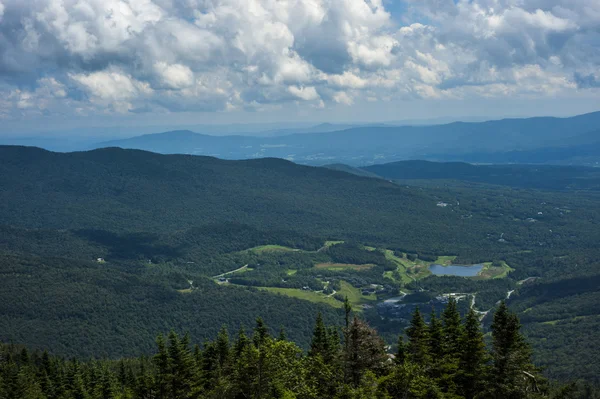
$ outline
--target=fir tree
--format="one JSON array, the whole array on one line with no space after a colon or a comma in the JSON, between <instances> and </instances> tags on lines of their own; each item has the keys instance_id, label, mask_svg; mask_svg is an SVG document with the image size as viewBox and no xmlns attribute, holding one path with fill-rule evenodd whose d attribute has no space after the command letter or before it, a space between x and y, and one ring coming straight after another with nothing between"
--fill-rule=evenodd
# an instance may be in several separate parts
<instances>
[{"instance_id":1,"label":"fir tree","mask_svg":"<svg viewBox=\"0 0 600 399\"><path fill-rule=\"evenodd\" d=\"M397 365L401 365L405 363L407 358L407 348L402 335L399 335L398 340L397 346L397 350L395 355L394 362Z\"/></svg>"},{"instance_id":2,"label":"fir tree","mask_svg":"<svg viewBox=\"0 0 600 399\"><path fill-rule=\"evenodd\" d=\"M443 326L443 342L444 354L453 358L457 358L460 351L460 341L462 334L461 316L457 308L457 303L454 298L450 298L448 303L442 314Z\"/></svg>"},{"instance_id":3,"label":"fir tree","mask_svg":"<svg viewBox=\"0 0 600 399\"><path fill-rule=\"evenodd\" d=\"M268 329L264 322L262 318L256 318L256 325L254 330L253 341L256 347L259 348L264 344L269 336Z\"/></svg>"},{"instance_id":4,"label":"fir tree","mask_svg":"<svg viewBox=\"0 0 600 399\"><path fill-rule=\"evenodd\" d=\"M418 307L414 311L409 327L406 332L408 337L408 345L407 349L408 359L412 362L421 366L430 366L429 341L429 335L427 326Z\"/></svg>"},{"instance_id":5,"label":"fir tree","mask_svg":"<svg viewBox=\"0 0 600 399\"><path fill-rule=\"evenodd\" d=\"M488 358L483 337L478 318L474 310L470 309L465 319L463 331L460 342L460 352L459 369L457 378L458 386L458 392L467 399L472 399L476 397L477 393L481 391L486 375L486 363Z\"/></svg>"},{"instance_id":6,"label":"fir tree","mask_svg":"<svg viewBox=\"0 0 600 399\"><path fill-rule=\"evenodd\" d=\"M156 369L155 387L154 392L155 390L158 399L168 399L170 394L170 383L171 379L169 354L164 336L161 333L157 338L156 342L157 344L157 352L154 356L153 359Z\"/></svg>"},{"instance_id":7,"label":"fir tree","mask_svg":"<svg viewBox=\"0 0 600 399\"><path fill-rule=\"evenodd\" d=\"M429 352L431 356L435 359L440 359L444 356L443 345L443 337L442 324L436 316L435 311L432 309L429 326Z\"/></svg>"},{"instance_id":8,"label":"fir tree","mask_svg":"<svg viewBox=\"0 0 600 399\"><path fill-rule=\"evenodd\" d=\"M187 334L180 340L175 332L171 331L168 338L169 346L168 351L171 373L171 392L173 397L183 399L189 397L192 390L192 379L194 375L194 363L192 355L189 349L189 335Z\"/></svg>"},{"instance_id":9,"label":"fir tree","mask_svg":"<svg viewBox=\"0 0 600 399\"><path fill-rule=\"evenodd\" d=\"M229 337L227 329L224 325L219 332L217 336L216 343L216 348L218 357L218 361L220 369L224 371L229 361L230 351Z\"/></svg>"},{"instance_id":10,"label":"fir tree","mask_svg":"<svg viewBox=\"0 0 600 399\"><path fill-rule=\"evenodd\" d=\"M309 356L317 356L319 355L325 359L327 355L329 348L329 341L328 332L326 327L323 321L320 311L317 316L313 333L313 337L311 342L311 346L309 352Z\"/></svg>"},{"instance_id":11,"label":"fir tree","mask_svg":"<svg viewBox=\"0 0 600 399\"><path fill-rule=\"evenodd\" d=\"M531 391L539 391L537 371L531 363L531 350L520 331L521 325L516 315L511 313L503 300L494 316L492 327L492 354L493 364L491 373L492 377L491 393L493 398L512 398L517 399L526 398Z\"/></svg>"},{"instance_id":12,"label":"fir tree","mask_svg":"<svg viewBox=\"0 0 600 399\"><path fill-rule=\"evenodd\" d=\"M348 371L349 369L349 380L353 387L358 387L365 372L369 370L378 373L382 372L388 358L385 349L385 344L373 329L369 327L366 323L355 316L350 326L348 333L348 351L345 355Z\"/></svg>"},{"instance_id":13,"label":"fir tree","mask_svg":"<svg viewBox=\"0 0 600 399\"><path fill-rule=\"evenodd\" d=\"M240 357L245 347L249 345L250 341L247 336L243 327L240 327L237 338L233 346L233 354L236 359Z\"/></svg>"}]
</instances>

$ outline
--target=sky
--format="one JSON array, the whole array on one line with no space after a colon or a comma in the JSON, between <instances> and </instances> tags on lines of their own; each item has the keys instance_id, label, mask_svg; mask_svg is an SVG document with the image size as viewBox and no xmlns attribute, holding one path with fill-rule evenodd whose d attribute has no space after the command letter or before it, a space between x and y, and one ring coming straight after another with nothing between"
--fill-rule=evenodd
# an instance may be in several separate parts
<instances>
[{"instance_id":1,"label":"sky","mask_svg":"<svg viewBox=\"0 0 600 399\"><path fill-rule=\"evenodd\" d=\"M25 135L35 131L69 130L83 127L206 124L288 122L377 122L452 117L497 117L546 115L567 116L600 110L600 0L0 0L0 135Z\"/></svg>"}]
</instances>

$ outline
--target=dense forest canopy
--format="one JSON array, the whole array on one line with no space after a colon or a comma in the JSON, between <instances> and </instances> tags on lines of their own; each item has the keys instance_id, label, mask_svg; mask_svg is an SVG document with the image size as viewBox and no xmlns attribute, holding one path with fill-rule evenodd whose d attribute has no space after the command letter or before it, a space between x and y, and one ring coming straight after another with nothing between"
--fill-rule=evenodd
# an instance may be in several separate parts
<instances>
[{"instance_id":1,"label":"dense forest canopy","mask_svg":"<svg viewBox=\"0 0 600 399\"><path fill-rule=\"evenodd\" d=\"M469 181L412 179L394 182L325 169L297 165L283 160L226 161L207 157L156 154L116 149L60 154L33 148L0 146L0 341L23 344L32 349L47 349L54 355L104 358L132 357L151 353L157 332L188 331L194 343L214 338L223 324L232 332L261 316L276 330L283 326L289 338L305 350L310 344L312 318L320 311L326 323L333 324L341 318L344 297L349 297L362 317L391 345L407 325L413 307L440 308L438 297L460 292L459 311L463 316L474 309L488 333L497 303L504 298L524 322L523 331L534 348L534 363L545 367L543 375L564 381L580 378L597 383L600 352L594 333L600 327L597 243L600 239L600 204L597 192L545 186L545 190L518 189ZM482 275L474 278L432 276L427 267L436 262L461 265L484 264ZM381 308L383 301L405 295L405 309Z\"/></svg>"},{"instance_id":2,"label":"dense forest canopy","mask_svg":"<svg viewBox=\"0 0 600 399\"><path fill-rule=\"evenodd\" d=\"M600 393L588 384L553 385L548 383L531 362L531 350L521 333L518 318L502 303L495 313L491 331L492 345L487 349L477 316L474 311L470 311L462 321L455 301L451 300L438 318L434 314L427 325L418 309L413 313L406 343L400 335L394 354L388 354L383 340L363 321L352 315L349 303L345 302L345 324L327 326L320 313L314 324L309 350L305 353L294 343L286 339L285 329L274 335L260 317L251 333L242 328L232 337L224 326L214 339L192 347L189 335L179 335L172 330L166 337L161 334L156 340L156 349L151 357L84 362L53 357L46 352L34 351L12 345L0 345L0 397L8 399L91 398L181 399L192 398L296 398L300 399L443 398L463 399L486 398L598 398Z\"/></svg>"}]
</instances>

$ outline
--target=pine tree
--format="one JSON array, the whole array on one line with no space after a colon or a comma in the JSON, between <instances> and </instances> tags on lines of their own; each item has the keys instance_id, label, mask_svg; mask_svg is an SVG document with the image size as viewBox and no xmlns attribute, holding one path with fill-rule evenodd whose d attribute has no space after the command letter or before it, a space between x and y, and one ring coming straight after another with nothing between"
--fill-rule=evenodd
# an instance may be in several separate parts
<instances>
[{"instance_id":1,"label":"pine tree","mask_svg":"<svg viewBox=\"0 0 600 399\"><path fill-rule=\"evenodd\" d=\"M399 335L398 340L397 346L397 350L395 355L394 362L397 365L401 365L405 363L406 362L407 354L407 348L402 335Z\"/></svg>"},{"instance_id":2,"label":"pine tree","mask_svg":"<svg viewBox=\"0 0 600 399\"><path fill-rule=\"evenodd\" d=\"M531 350L520 331L521 325L516 315L509 312L508 308L503 300L494 316L494 320L491 327L493 344L492 353L493 364L491 372L492 376L491 397L498 398L512 398L517 399L526 398L529 392L539 390L538 384L540 379L535 368L531 363Z\"/></svg>"},{"instance_id":3,"label":"pine tree","mask_svg":"<svg viewBox=\"0 0 600 399\"><path fill-rule=\"evenodd\" d=\"M338 330L335 326L330 326L328 329L328 353L326 354L325 361L330 364L331 364L339 360L340 348L341 350L340 343L340 336Z\"/></svg>"},{"instance_id":4,"label":"pine tree","mask_svg":"<svg viewBox=\"0 0 600 399\"><path fill-rule=\"evenodd\" d=\"M240 357L245 347L249 345L250 341L247 336L243 327L241 326L236 340L233 347L233 354L236 359Z\"/></svg>"},{"instance_id":5,"label":"pine tree","mask_svg":"<svg viewBox=\"0 0 600 399\"><path fill-rule=\"evenodd\" d=\"M309 352L309 356L318 356L320 355L324 360L326 356L329 349L329 341L328 332L322 318L322 314L319 312L317 316L313 333L313 337L311 342L311 346Z\"/></svg>"},{"instance_id":6,"label":"pine tree","mask_svg":"<svg viewBox=\"0 0 600 399\"><path fill-rule=\"evenodd\" d=\"M349 382L355 388L359 386L362 377L366 371L371 371L377 374L383 371L388 358L385 349L385 343L377 334L373 329L369 327L366 323L355 316L350 326L348 333L348 350L345 354L346 363L349 374Z\"/></svg>"},{"instance_id":7,"label":"pine tree","mask_svg":"<svg viewBox=\"0 0 600 399\"><path fill-rule=\"evenodd\" d=\"M223 326L219 332L217 337L216 344L216 348L218 357L218 361L220 369L224 371L229 362L230 350L229 337L228 332L226 326Z\"/></svg>"},{"instance_id":8,"label":"pine tree","mask_svg":"<svg viewBox=\"0 0 600 399\"><path fill-rule=\"evenodd\" d=\"M268 329L262 318L256 318L256 325L254 331L253 340L255 348L258 350L256 386L256 392L257 398L263 398L266 393L267 379L265 373L266 350L266 346L270 340Z\"/></svg>"},{"instance_id":9,"label":"pine tree","mask_svg":"<svg viewBox=\"0 0 600 399\"><path fill-rule=\"evenodd\" d=\"M462 328L461 317L457 307L457 303L454 298L450 298L448 303L442 315L443 325L443 338L444 354L452 358L456 358L459 356L460 348L460 341L462 334Z\"/></svg>"},{"instance_id":10,"label":"pine tree","mask_svg":"<svg viewBox=\"0 0 600 399\"><path fill-rule=\"evenodd\" d=\"M429 341L429 335L427 326L418 307L414 311L409 327L406 332L409 340L407 349L408 359L415 364L422 366L430 366Z\"/></svg>"},{"instance_id":11,"label":"pine tree","mask_svg":"<svg viewBox=\"0 0 600 399\"><path fill-rule=\"evenodd\" d=\"M285 330L285 329L282 325L280 328L278 339L278 341L287 341L287 336Z\"/></svg>"},{"instance_id":12,"label":"pine tree","mask_svg":"<svg viewBox=\"0 0 600 399\"><path fill-rule=\"evenodd\" d=\"M145 399L154 397L152 388L153 384L152 378L147 370L146 365L146 360L143 356L140 361L140 368L138 376L136 380L136 386L135 390L136 398Z\"/></svg>"},{"instance_id":13,"label":"pine tree","mask_svg":"<svg viewBox=\"0 0 600 399\"><path fill-rule=\"evenodd\" d=\"M268 329L264 322L262 318L258 317L256 320L256 325L254 330L253 341L256 347L259 348L264 344L269 336Z\"/></svg>"},{"instance_id":14,"label":"pine tree","mask_svg":"<svg viewBox=\"0 0 600 399\"><path fill-rule=\"evenodd\" d=\"M158 399L168 399L170 396L170 383L172 378L170 370L170 361L164 336L161 333L157 338L156 342L158 351L153 357L153 361L156 367L155 390Z\"/></svg>"},{"instance_id":15,"label":"pine tree","mask_svg":"<svg viewBox=\"0 0 600 399\"><path fill-rule=\"evenodd\" d=\"M444 356L443 345L443 335L442 324L436 316L435 311L432 309L429 326L429 352L431 356L435 359L440 359Z\"/></svg>"},{"instance_id":16,"label":"pine tree","mask_svg":"<svg viewBox=\"0 0 600 399\"><path fill-rule=\"evenodd\" d=\"M100 369L98 384L97 383L94 392L94 399L113 399L115 390L114 387L113 376L111 372L105 364Z\"/></svg>"},{"instance_id":17,"label":"pine tree","mask_svg":"<svg viewBox=\"0 0 600 399\"><path fill-rule=\"evenodd\" d=\"M474 310L470 309L465 319L463 331L460 342L460 352L459 369L457 378L458 386L458 392L467 399L472 399L476 397L477 393L481 391L486 375L486 363L488 358L482 331L480 327L478 318Z\"/></svg>"},{"instance_id":18,"label":"pine tree","mask_svg":"<svg viewBox=\"0 0 600 399\"><path fill-rule=\"evenodd\" d=\"M192 355L189 349L189 335L187 334L180 340L175 332L171 331L168 338L169 344L168 351L171 370L171 390L173 398L182 399L187 398L191 394L194 372L194 364Z\"/></svg>"}]
</instances>

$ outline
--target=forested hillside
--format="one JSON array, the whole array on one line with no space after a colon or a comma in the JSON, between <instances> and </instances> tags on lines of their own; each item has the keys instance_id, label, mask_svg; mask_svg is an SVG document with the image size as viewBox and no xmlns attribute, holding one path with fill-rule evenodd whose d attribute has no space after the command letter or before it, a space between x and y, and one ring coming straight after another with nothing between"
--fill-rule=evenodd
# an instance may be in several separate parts
<instances>
[{"instance_id":1,"label":"forested hillside","mask_svg":"<svg viewBox=\"0 0 600 399\"><path fill-rule=\"evenodd\" d=\"M457 180L498 185L503 185L517 188L555 190L600 190L600 172L597 168L585 167L545 165L475 165L459 162L449 162L443 163L423 161L401 161L392 163L368 166L361 169L382 178L402 180L414 180L418 179L425 180L437 179L446 180Z\"/></svg>"},{"instance_id":2,"label":"forested hillside","mask_svg":"<svg viewBox=\"0 0 600 399\"><path fill-rule=\"evenodd\" d=\"M110 361L83 362L52 357L46 352L33 351L11 345L0 346L0 397L9 399L88 398L184 399L189 398L292 398L307 399L350 398L357 399L386 398L466 398L578 398L595 399L600 393L588 384L555 385L547 382L531 362L531 351L520 331L519 320L502 304L494 316L491 333L492 346L487 350L476 313L472 310L462 321L455 302L451 300L439 319L433 317L427 325L418 309L413 313L407 343L400 336L394 355L386 353L385 344L373 329L351 313L350 304L345 305L345 324L327 326L319 313L314 327L307 355L294 343L287 340L284 329L274 336L260 317L250 335L242 328L232 338L224 326L212 341L191 347L189 335L180 336L172 330L167 336L159 335L156 341L156 349L151 357L133 358Z\"/></svg>"},{"instance_id":3,"label":"forested hillside","mask_svg":"<svg viewBox=\"0 0 600 399\"><path fill-rule=\"evenodd\" d=\"M534 363L548 367L544 375L566 380L580 377L596 382L598 343L585 337L599 326L597 303L599 288L591 283L599 276L597 246L600 237L600 202L595 190L573 192L571 186L545 186L545 190L518 189L477 183L418 179L401 184L273 159L226 161L208 157L157 154L112 148L80 153L59 154L27 147L0 147L0 340L48 350L57 355L112 358L150 353L155 335L169 330L188 331L194 343L214 337L223 323L231 331L250 326L259 315L276 331L283 325L290 339L308 349L312 317L320 311L328 324L340 323L344 297L348 297L361 317L369 321L390 344L405 329L413 306L441 309L437 298L460 292L459 310L465 315L470 309L477 311L487 332L496 303L505 297L524 320L524 330L535 350ZM482 272L471 278L434 276L429 268L432 263L482 266Z\"/></svg>"}]
</instances>

